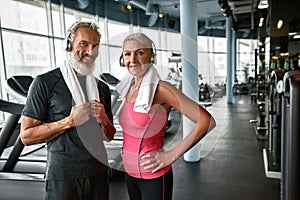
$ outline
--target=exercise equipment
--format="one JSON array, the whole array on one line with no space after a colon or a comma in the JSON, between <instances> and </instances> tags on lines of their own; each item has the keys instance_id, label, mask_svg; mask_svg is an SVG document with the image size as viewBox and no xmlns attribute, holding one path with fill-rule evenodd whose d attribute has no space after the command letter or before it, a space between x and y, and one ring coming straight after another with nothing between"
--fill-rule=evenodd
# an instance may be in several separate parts
<instances>
[{"instance_id":1,"label":"exercise equipment","mask_svg":"<svg viewBox=\"0 0 300 200\"><path fill-rule=\"evenodd\" d=\"M238 96L243 95L248 95L249 93L249 89L247 83L235 83L233 86L233 94L236 95L240 95Z\"/></svg>"},{"instance_id":2,"label":"exercise equipment","mask_svg":"<svg viewBox=\"0 0 300 200\"><path fill-rule=\"evenodd\" d=\"M103 81L109 86L110 90L112 97L111 95L112 99L111 97L112 102L111 103L113 111L115 106L116 106L118 99L119 101L119 96L118 91L117 93L115 86L121 81L109 73L101 73L99 76L102 81Z\"/></svg>"},{"instance_id":3,"label":"exercise equipment","mask_svg":"<svg viewBox=\"0 0 300 200\"><path fill-rule=\"evenodd\" d=\"M19 136L19 125L18 123L21 116L21 112L24 106L29 87L33 79L31 76L13 76L6 81L5 88L9 95L21 103L15 103L3 100L0 100L0 110L9 114L3 127L1 131L0 144L0 171L3 172L26 173L35 174L42 174L45 172L46 160L46 152L44 144L36 145L25 147L21 140ZM5 178L13 178L7 174L6 173ZM12 177L15 174L11 173Z\"/></svg>"},{"instance_id":4,"label":"exercise equipment","mask_svg":"<svg viewBox=\"0 0 300 200\"><path fill-rule=\"evenodd\" d=\"M282 175L281 184L281 200L291 200L300 199L299 187L300 185L300 150L299 152L300 144L300 125L299 121L300 105L300 71L296 70L287 72L284 76L283 80L282 113L282 118L281 116L282 124L281 130L282 132L281 143L282 147L281 154L282 155L281 162Z\"/></svg>"},{"instance_id":5,"label":"exercise equipment","mask_svg":"<svg viewBox=\"0 0 300 200\"><path fill-rule=\"evenodd\" d=\"M105 148L107 149L108 157L108 161L110 166L109 177L112 179L118 175L119 173L124 171L122 160L121 151L123 142L123 138L122 129L119 123L119 122L118 118L122 108L122 101L119 97L119 93L117 91L115 87L115 86L121 81L109 73L101 73L99 76L101 80L107 84L109 86L111 94L111 104L112 110L114 117L114 125L116 129L116 132L112 141L108 142L104 141Z\"/></svg>"},{"instance_id":6,"label":"exercise equipment","mask_svg":"<svg viewBox=\"0 0 300 200\"><path fill-rule=\"evenodd\" d=\"M5 89L9 95L13 97L15 99L21 104L25 104L29 88L31 83L32 83L33 79L31 76L13 76L8 79L7 80L4 85Z\"/></svg>"},{"instance_id":7,"label":"exercise equipment","mask_svg":"<svg viewBox=\"0 0 300 200\"><path fill-rule=\"evenodd\" d=\"M256 123L255 130L256 135L257 139L264 140L266 140L268 137L267 133L268 127L266 123L266 103L265 98L267 94L266 88L267 88L266 80L265 79L265 75L261 74L260 73L257 77L257 86L256 84L257 90L257 119L255 120L250 120L251 123Z\"/></svg>"},{"instance_id":8,"label":"exercise equipment","mask_svg":"<svg viewBox=\"0 0 300 200\"><path fill-rule=\"evenodd\" d=\"M270 152L269 158L271 162L269 162L269 166L274 168L273 170L280 172L280 152L281 147L280 143L281 139L281 98L282 94L277 90L280 90L280 85L282 80L285 73L285 71L280 69L276 69L271 72L271 75L269 89L270 94L269 95L269 102L268 106L269 112L268 111L269 117L269 124L268 122L269 128L268 127L269 133L269 154Z\"/></svg>"},{"instance_id":9,"label":"exercise equipment","mask_svg":"<svg viewBox=\"0 0 300 200\"><path fill-rule=\"evenodd\" d=\"M211 100L210 93L209 89L206 83L201 83L199 86L199 101L200 105L205 106L203 107L211 106L212 104Z\"/></svg>"},{"instance_id":10,"label":"exercise equipment","mask_svg":"<svg viewBox=\"0 0 300 200\"><path fill-rule=\"evenodd\" d=\"M281 114L282 80L286 70L280 69L274 69L271 73L269 81L269 89L268 93L269 93L267 100L268 126L268 147L263 149L266 177L280 179L281 175L281 168L280 164L281 154Z\"/></svg>"}]
</instances>

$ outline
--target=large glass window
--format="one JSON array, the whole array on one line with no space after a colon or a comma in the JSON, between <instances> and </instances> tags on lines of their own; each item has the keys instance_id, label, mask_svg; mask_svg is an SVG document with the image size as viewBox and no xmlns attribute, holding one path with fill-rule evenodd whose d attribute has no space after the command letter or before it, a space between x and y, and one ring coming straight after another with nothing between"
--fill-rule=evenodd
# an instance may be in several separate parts
<instances>
[{"instance_id":1,"label":"large glass window","mask_svg":"<svg viewBox=\"0 0 300 200\"><path fill-rule=\"evenodd\" d=\"M108 43L105 41L107 41L105 29L105 24L104 19L100 18L98 20L98 25L100 29L101 36L100 43Z\"/></svg>"},{"instance_id":2,"label":"large glass window","mask_svg":"<svg viewBox=\"0 0 300 200\"><path fill-rule=\"evenodd\" d=\"M248 78L250 77L254 77L255 61L254 59L255 55L254 50L256 47L255 43L256 44L253 40L245 39L238 39L237 42L237 78L239 82L248 82Z\"/></svg>"},{"instance_id":3,"label":"large glass window","mask_svg":"<svg viewBox=\"0 0 300 200\"><path fill-rule=\"evenodd\" d=\"M129 33L129 25L124 24L111 21L112 20L108 20L107 30L108 32L109 40L109 44L112 45L121 46L124 39Z\"/></svg>"},{"instance_id":4,"label":"large glass window","mask_svg":"<svg viewBox=\"0 0 300 200\"><path fill-rule=\"evenodd\" d=\"M226 75L226 38L208 37L203 36L199 36L198 39L198 70L202 75L202 76L208 84L223 83L224 83Z\"/></svg>"},{"instance_id":5,"label":"large glass window","mask_svg":"<svg viewBox=\"0 0 300 200\"><path fill-rule=\"evenodd\" d=\"M14 29L22 31L41 34L46 35L48 34L47 19L45 5L46 1L41 1L35 0L27 1L24 4L22 1L2 0L0 2L1 24L2 27L10 29Z\"/></svg>"},{"instance_id":6,"label":"large glass window","mask_svg":"<svg viewBox=\"0 0 300 200\"><path fill-rule=\"evenodd\" d=\"M53 34L56 38L57 37L63 38L64 37L64 33L62 21L61 16L62 12L61 11L61 7L59 5L51 4L52 24L53 24L52 28Z\"/></svg>"},{"instance_id":7,"label":"large glass window","mask_svg":"<svg viewBox=\"0 0 300 200\"><path fill-rule=\"evenodd\" d=\"M181 51L181 37L180 33L167 32L167 49L170 51L174 51L176 52Z\"/></svg>"},{"instance_id":8,"label":"large glass window","mask_svg":"<svg viewBox=\"0 0 300 200\"><path fill-rule=\"evenodd\" d=\"M65 30L67 31L75 21L91 21L95 22L95 17L92 15L86 13L80 12L79 11L66 8L65 9L65 17L64 15L65 21Z\"/></svg>"},{"instance_id":9,"label":"large glass window","mask_svg":"<svg viewBox=\"0 0 300 200\"><path fill-rule=\"evenodd\" d=\"M65 52L63 47L65 47L64 40L58 39L54 39L55 54L54 58L55 58L56 65L57 65L56 67L61 66L65 57L66 57L66 52ZM56 68L54 67L56 66L51 66L51 69Z\"/></svg>"},{"instance_id":10,"label":"large glass window","mask_svg":"<svg viewBox=\"0 0 300 200\"><path fill-rule=\"evenodd\" d=\"M109 60L109 56L108 45L105 45L101 44L100 46L98 58L99 59L100 67L102 69L98 69L100 73L105 72L109 72L110 68L108 60Z\"/></svg>"},{"instance_id":11,"label":"large glass window","mask_svg":"<svg viewBox=\"0 0 300 200\"><path fill-rule=\"evenodd\" d=\"M197 37L198 43L198 50L199 52L203 52L208 50L208 37L204 36L199 36Z\"/></svg>"},{"instance_id":12,"label":"large glass window","mask_svg":"<svg viewBox=\"0 0 300 200\"><path fill-rule=\"evenodd\" d=\"M220 52L223 53L227 51L227 40L226 38L214 37L210 37L211 41L210 45L214 46L210 49L213 49L215 53L216 52Z\"/></svg>"},{"instance_id":13,"label":"large glass window","mask_svg":"<svg viewBox=\"0 0 300 200\"><path fill-rule=\"evenodd\" d=\"M4 52L6 64L6 68L7 78L16 75L30 75L34 76L50 69L49 48L48 37L34 36L25 34L15 33L3 31L2 35L3 39L3 46L5 50Z\"/></svg>"}]
</instances>

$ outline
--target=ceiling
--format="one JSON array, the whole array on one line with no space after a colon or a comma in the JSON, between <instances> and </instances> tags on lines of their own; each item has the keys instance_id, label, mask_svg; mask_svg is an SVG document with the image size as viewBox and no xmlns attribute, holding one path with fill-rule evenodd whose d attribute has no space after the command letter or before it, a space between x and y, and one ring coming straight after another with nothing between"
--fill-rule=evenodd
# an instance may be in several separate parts
<instances>
[{"instance_id":1,"label":"ceiling","mask_svg":"<svg viewBox=\"0 0 300 200\"><path fill-rule=\"evenodd\" d=\"M105 0L101 1L97 0L50 0L59 4L62 3L66 6L81 10L85 12L96 13L100 16L126 23L137 24L141 26L156 27L162 27L174 30L180 32L180 0ZM215 36L226 37L226 16L232 21L232 27L236 32L237 38L247 38L258 39L258 29L259 19L261 16L266 17L266 9L262 10L257 9L258 3L261 1L268 1L266 0L197 0L198 35L211 36ZM132 12L128 12L126 7L130 3ZM159 19L159 13L163 13L164 17ZM222 6L223 12L221 9Z\"/></svg>"},{"instance_id":2,"label":"ceiling","mask_svg":"<svg viewBox=\"0 0 300 200\"><path fill-rule=\"evenodd\" d=\"M281 0L196 0L197 5L198 35L218 37L226 37L226 19L231 19L232 28L235 32L237 38L258 39L260 47L264 47L266 41L270 47L272 55L276 55L282 51L290 50L288 43L295 42L293 51L299 52L298 40L300 33L300 20L299 11L300 1L290 0L285 0L283 4ZM78 10L123 23L135 25L142 27L165 28L171 31L180 32L180 4L181 0L51 0L51 2L58 4L62 4L66 7ZM257 8L261 4L270 6L262 9ZM282 21L283 26L278 28L278 21ZM164 16L162 18L158 17L161 12ZM127 9L127 5L131 5L131 9ZM264 19L262 24L259 20Z\"/></svg>"},{"instance_id":3,"label":"ceiling","mask_svg":"<svg viewBox=\"0 0 300 200\"><path fill-rule=\"evenodd\" d=\"M261 16L261 11L257 9L258 1L260 0L197 0L198 20L198 31L199 35L206 35L210 36L214 35L218 35L225 36L226 20L225 12L232 22L233 27L237 34L238 38L257 38L257 34L260 14ZM120 0L117 2L124 3L130 3L134 7L145 10L145 14L157 14L161 12L166 16L171 17L180 18L180 0ZM221 6L228 4L227 11L221 11Z\"/></svg>"}]
</instances>

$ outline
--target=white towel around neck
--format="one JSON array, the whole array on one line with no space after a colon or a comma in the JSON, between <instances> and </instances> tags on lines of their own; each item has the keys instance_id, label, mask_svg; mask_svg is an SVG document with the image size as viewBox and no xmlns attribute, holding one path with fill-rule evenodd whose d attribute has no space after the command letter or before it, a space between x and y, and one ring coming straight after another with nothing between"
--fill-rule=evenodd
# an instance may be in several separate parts
<instances>
[{"instance_id":1,"label":"white towel around neck","mask_svg":"<svg viewBox=\"0 0 300 200\"><path fill-rule=\"evenodd\" d=\"M65 61L63 65L60 68L61 71L64 79L70 92L71 92L73 98L76 105L80 105L86 102L86 99L77 77L72 66L70 65L68 61ZM91 74L86 76L86 84L87 98L90 102L92 100L98 100L99 102L99 94L96 81L93 75Z\"/></svg>"},{"instance_id":2,"label":"white towel around neck","mask_svg":"<svg viewBox=\"0 0 300 200\"><path fill-rule=\"evenodd\" d=\"M134 111L136 112L143 113L147 113L150 111L157 86L160 80L160 77L157 71L154 66L150 66L147 71L143 78L134 106ZM120 93L120 97L124 99L130 87L133 83L134 79L132 75L129 74L122 79L120 83L116 86L117 91Z\"/></svg>"},{"instance_id":3,"label":"white towel around neck","mask_svg":"<svg viewBox=\"0 0 300 200\"><path fill-rule=\"evenodd\" d=\"M100 126L94 126L90 120L88 122L80 126L76 126L78 136L79 136L82 142L88 151L97 159L104 164L108 165L107 153L106 152L103 141L104 134ZM86 102L86 99L77 77L71 65L66 60L63 66L60 67L62 74L67 86L71 93L73 98L76 105L82 104ZM96 81L93 75L86 75L86 82L87 98L89 101L94 100L99 100L99 95Z\"/></svg>"}]
</instances>

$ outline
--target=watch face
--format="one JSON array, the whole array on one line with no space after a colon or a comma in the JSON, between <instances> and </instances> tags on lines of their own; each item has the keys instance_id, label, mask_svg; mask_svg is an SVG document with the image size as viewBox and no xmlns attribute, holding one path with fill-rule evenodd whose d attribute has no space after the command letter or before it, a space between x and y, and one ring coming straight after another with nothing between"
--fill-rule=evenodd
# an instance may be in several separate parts
<instances>
[{"instance_id":1,"label":"watch face","mask_svg":"<svg viewBox=\"0 0 300 200\"><path fill-rule=\"evenodd\" d=\"M283 91L283 81L281 80L279 81L278 82L276 86L277 93L282 93Z\"/></svg>"}]
</instances>

